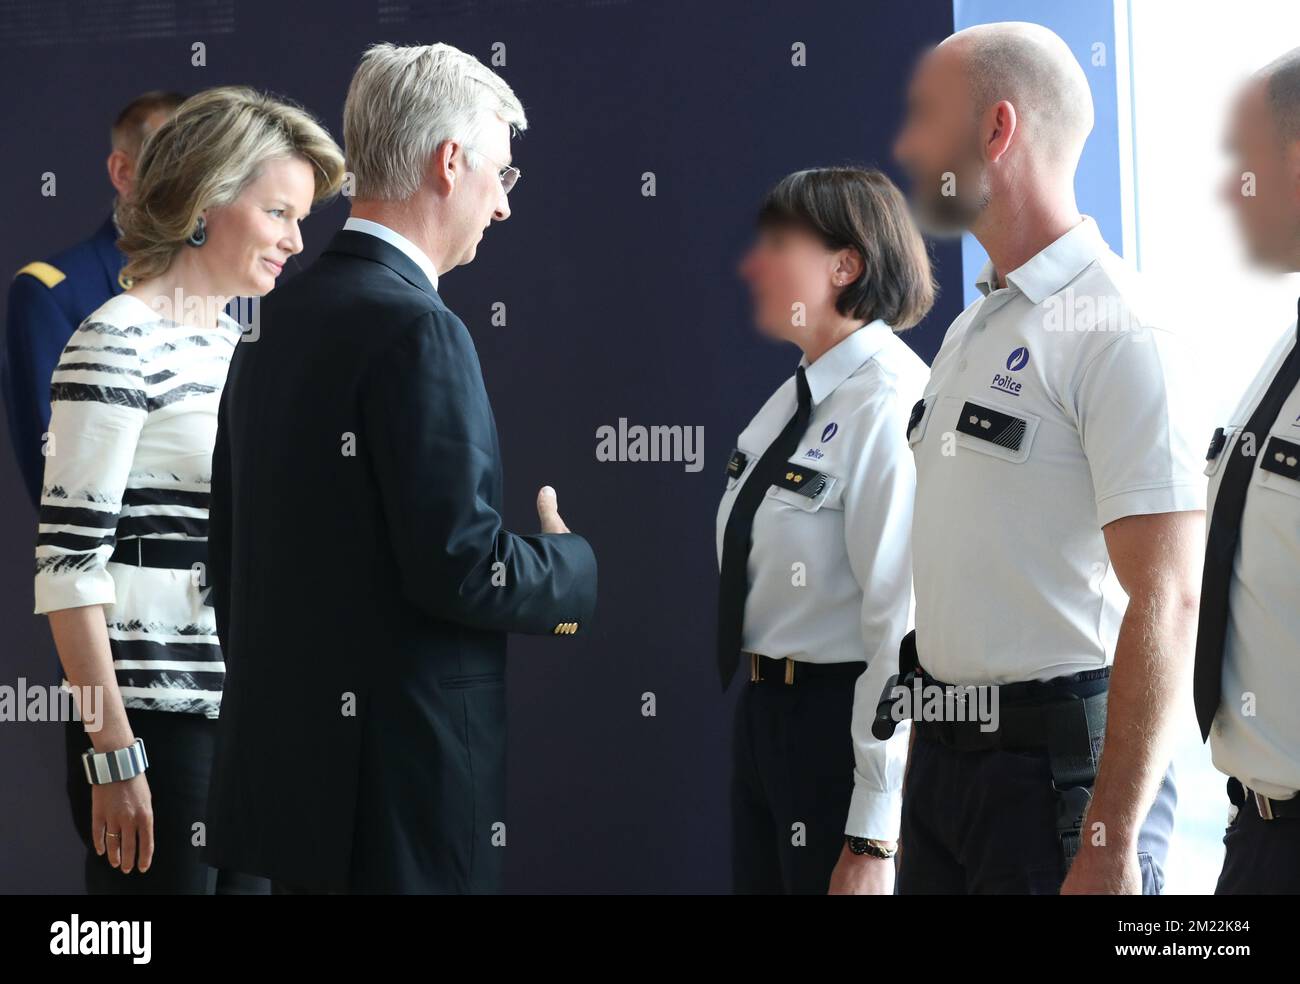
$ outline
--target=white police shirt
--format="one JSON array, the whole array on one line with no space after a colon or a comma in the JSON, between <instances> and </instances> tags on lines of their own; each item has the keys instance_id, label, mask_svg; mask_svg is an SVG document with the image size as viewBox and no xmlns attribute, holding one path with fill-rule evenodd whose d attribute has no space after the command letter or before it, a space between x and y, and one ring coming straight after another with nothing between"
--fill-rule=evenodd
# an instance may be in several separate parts
<instances>
[{"instance_id":1,"label":"white police shirt","mask_svg":"<svg viewBox=\"0 0 1300 984\"><path fill-rule=\"evenodd\" d=\"M910 534L915 470L905 443L905 422L926 378L926 364L882 321L876 320L854 331L810 365L802 358L813 405L809 427L791 461L790 489L773 484L755 513L748 567L749 585L743 625L743 649L767 657L819 663L865 661L869 664L856 685L851 733L855 751L855 774L846 832L856 836L893 840L898 834L908 730L903 726L884 744L869 731L879 698L889 676L897 671L898 644L912 622ZM717 551L721 563L723 531L738 492L761 456L796 412L796 384L793 376L775 392L737 439L745 464L730 472L717 516Z\"/></svg>"},{"instance_id":2,"label":"white police shirt","mask_svg":"<svg viewBox=\"0 0 1300 984\"><path fill-rule=\"evenodd\" d=\"M1222 701L1209 736L1215 767L1270 798L1287 799L1300 790L1300 717L1294 709L1300 690L1300 607L1297 603L1297 585L1300 581L1300 387L1295 388L1265 437L1257 438L1255 463L1241 520L1240 536L1229 588L1229 603L1222 678ZM1223 463L1231 457L1241 432L1296 341L1294 324L1280 340L1224 429L1226 439L1205 469L1210 478L1211 510L1222 479Z\"/></svg>"},{"instance_id":3,"label":"white police shirt","mask_svg":"<svg viewBox=\"0 0 1300 984\"><path fill-rule=\"evenodd\" d=\"M1204 509L1203 426L1185 404L1195 392L1177 342L1164 326L1153 326L1135 276L1106 245L1092 219L1087 218L1008 275L1000 290L990 262L976 281L983 295L958 317L946 335L909 435L918 474L913 536L917 645L921 665L941 683L996 684L1057 677L1109 664L1127 600L1111 568L1102 527L1124 516Z\"/></svg>"}]
</instances>

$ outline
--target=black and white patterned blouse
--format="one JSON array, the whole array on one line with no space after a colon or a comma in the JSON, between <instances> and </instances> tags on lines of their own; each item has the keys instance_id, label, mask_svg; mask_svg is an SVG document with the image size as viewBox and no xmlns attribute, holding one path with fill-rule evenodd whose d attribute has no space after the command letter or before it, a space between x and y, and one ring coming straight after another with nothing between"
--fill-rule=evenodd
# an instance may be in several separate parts
<instances>
[{"instance_id":1,"label":"black and white patterned blouse","mask_svg":"<svg viewBox=\"0 0 1300 984\"><path fill-rule=\"evenodd\" d=\"M239 324L223 313L216 328L199 329L162 318L147 303L124 293L109 300L85 319L66 345L51 381L52 415L47 441L36 553L35 597L37 614L94 604L104 605L114 668L126 707L218 715L224 670L212 609L203 603L201 583L193 572L110 562L115 545L134 537L206 541L212 458L220 395L240 333Z\"/></svg>"}]
</instances>

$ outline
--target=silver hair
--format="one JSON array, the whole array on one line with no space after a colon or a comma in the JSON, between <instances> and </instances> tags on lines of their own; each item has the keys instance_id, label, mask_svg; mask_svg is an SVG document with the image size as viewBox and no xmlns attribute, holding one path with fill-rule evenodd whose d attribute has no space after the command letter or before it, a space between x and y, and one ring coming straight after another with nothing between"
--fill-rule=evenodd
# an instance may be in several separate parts
<instances>
[{"instance_id":1,"label":"silver hair","mask_svg":"<svg viewBox=\"0 0 1300 984\"><path fill-rule=\"evenodd\" d=\"M417 192L431 156L444 141L452 140L467 147L467 165L473 169L479 165L472 148L489 113L495 115L519 133L528 127L523 107L508 84L473 56L446 44L402 47L382 42L367 49L350 83L344 109L344 133L347 164L355 179L354 197L367 200L406 201Z\"/></svg>"}]
</instances>

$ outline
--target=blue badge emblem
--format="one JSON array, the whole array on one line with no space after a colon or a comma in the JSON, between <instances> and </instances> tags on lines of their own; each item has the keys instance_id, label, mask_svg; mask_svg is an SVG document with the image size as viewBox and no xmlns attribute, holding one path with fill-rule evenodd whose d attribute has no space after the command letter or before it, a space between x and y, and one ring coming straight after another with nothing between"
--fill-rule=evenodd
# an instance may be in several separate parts
<instances>
[{"instance_id":1,"label":"blue badge emblem","mask_svg":"<svg viewBox=\"0 0 1300 984\"><path fill-rule=\"evenodd\" d=\"M1029 361L1029 353L1027 347L1021 346L1012 351L1006 362L1006 368L1010 371L1018 371L1026 367Z\"/></svg>"},{"instance_id":2,"label":"blue badge emblem","mask_svg":"<svg viewBox=\"0 0 1300 984\"><path fill-rule=\"evenodd\" d=\"M834 422L830 422L824 429L821 436L821 442L824 443L829 441L838 432L838 425Z\"/></svg>"}]
</instances>

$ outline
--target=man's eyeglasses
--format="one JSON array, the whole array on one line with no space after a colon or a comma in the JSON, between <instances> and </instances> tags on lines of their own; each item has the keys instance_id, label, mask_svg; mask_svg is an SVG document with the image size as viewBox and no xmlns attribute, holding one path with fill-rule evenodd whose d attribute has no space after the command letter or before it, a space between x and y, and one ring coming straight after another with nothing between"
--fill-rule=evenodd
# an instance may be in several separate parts
<instances>
[{"instance_id":1,"label":"man's eyeglasses","mask_svg":"<svg viewBox=\"0 0 1300 984\"><path fill-rule=\"evenodd\" d=\"M509 194L521 176L521 169L512 165L503 165L474 148L470 149L498 167L498 177L505 193Z\"/></svg>"}]
</instances>

